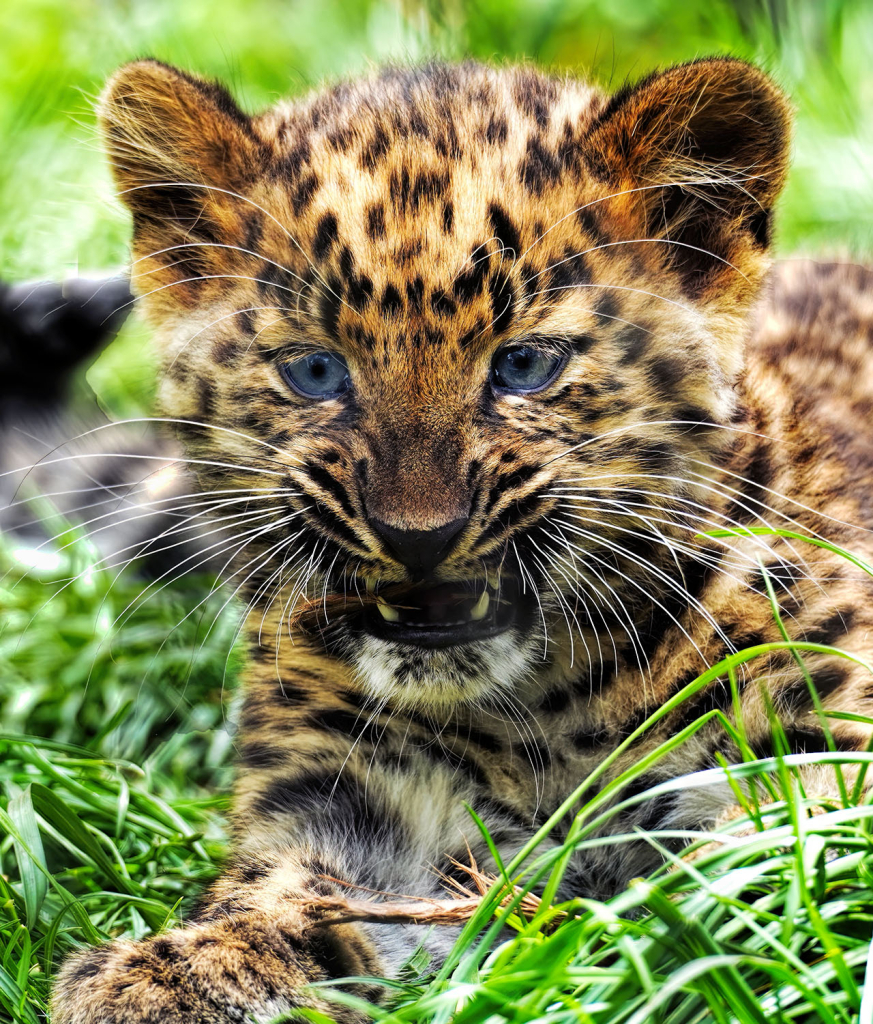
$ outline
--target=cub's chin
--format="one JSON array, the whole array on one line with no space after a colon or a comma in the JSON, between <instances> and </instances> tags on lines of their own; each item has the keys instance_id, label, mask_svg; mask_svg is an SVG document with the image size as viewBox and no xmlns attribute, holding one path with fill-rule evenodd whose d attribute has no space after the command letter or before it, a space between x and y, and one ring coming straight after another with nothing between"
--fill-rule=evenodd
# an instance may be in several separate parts
<instances>
[{"instance_id":1,"label":"cub's chin","mask_svg":"<svg viewBox=\"0 0 873 1024\"><path fill-rule=\"evenodd\" d=\"M542 644L517 628L511 628L492 636L446 646L425 646L358 632L355 643L349 645L361 687L377 701L386 700L396 707L423 708L478 702L516 688L528 676L542 657Z\"/></svg>"},{"instance_id":2,"label":"cub's chin","mask_svg":"<svg viewBox=\"0 0 873 1024\"><path fill-rule=\"evenodd\" d=\"M512 578L501 575L494 579L431 580L367 586L367 597L360 611L347 619L349 631L355 635L355 643L348 645L363 688L376 700L388 700L395 706L437 707L478 701L514 688L532 669L531 647L532 603Z\"/></svg>"},{"instance_id":3,"label":"cub's chin","mask_svg":"<svg viewBox=\"0 0 873 1024\"><path fill-rule=\"evenodd\" d=\"M502 575L495 578L449 580L429 579L401 582L363 582L358 590L331 588L324 599L310 602L295 618L296 626L321 639L326 648L354 667L361 690L377 701L386 701L395 707L435 708L479 702L514 690L540 666L545 652L539 614L541 600L524 589L511 577Z\"/></svg>"}]
</instances>

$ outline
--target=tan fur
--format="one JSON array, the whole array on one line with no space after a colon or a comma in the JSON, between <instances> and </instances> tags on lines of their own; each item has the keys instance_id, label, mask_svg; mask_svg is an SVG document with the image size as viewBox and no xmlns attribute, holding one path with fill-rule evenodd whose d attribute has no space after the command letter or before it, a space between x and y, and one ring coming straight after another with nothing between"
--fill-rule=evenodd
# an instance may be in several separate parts
<instances>
[{"instance_id":1,"label":"tan fur","mask_svg":"<svg viewBox=\"0 0 873 1024\"><path fill-rule=\"evenodd\" d=\"M761 568L774 585L789 636L823 646L805 658L827 709L871 713L869 672L828 652L828 644L870 657L870 579L822 548L778 537L701 538L706 529L768 525L821 535L870 557L873 451L869 442L871 309L868 272L798 262L768 271L769 219L787 169L787 102L764 74L736 60L710 60L668 70L610 98L583 82L548 78L528 68L444 67L393 69L248 118L225 91L150 61L124 67L107 86L100 112L120 191L134 218L134 281L164 357L162 406L175 419L204 490L249 494L251 518L228 530L228 581L249 603L249 647L230 866L187 927L141 943L122 942L75 957L61 972L54 1003L54 1024L265 1021L296 1004L322 1005L304 983L327 977L395 972L420 940L439 961L452 935L364 921L321 927L300 909L355 886L427 899L443 895L438 876L470 852L487 870L490 856L463 805L476 807L504 855L511 855L566 795L654 710L729 652L780 639ZM392 553L385 530L432 532L459 521L464 526L430 583L476 584L517 605L512 626L488 638L432 650L383 640L359 624L377 600L415 602L414 571ZM773 751L769 703L777 710L790 750L827 749L801 669L784 649L738 672L747 744L760 757ZM702 828L730 816L733 792L724 784L634 804L609 828ZM565 894L607 895L656 862L647 843L581 851L566 878ZM567 360L553 381L537 392L500 391L491 373L496 354L523 341ZM300 397L281 374L282 364L323 349L347 360L352 391L321 401ZM715 721L645 774L639 790L741 754ZM613 768L612 777L708 709L733 716L730 690L721 678L651 729ZM869 730L835 720L829 725L839 748L863 746ZM808 774L823 800L833 796L832 776L821 769Z\"/></svg>"}]
</instances>

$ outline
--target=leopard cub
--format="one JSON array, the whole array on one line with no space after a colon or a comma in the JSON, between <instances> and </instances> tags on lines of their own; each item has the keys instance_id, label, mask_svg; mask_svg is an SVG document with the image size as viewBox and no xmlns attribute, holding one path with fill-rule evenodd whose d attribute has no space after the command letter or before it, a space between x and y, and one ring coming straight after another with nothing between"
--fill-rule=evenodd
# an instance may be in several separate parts
<instances>
[{"instance_id":1,"label":"leopard cub","mask_svg":"<svg viewBox=\"0 0 873 1024\"><path fill-rule=\"evenodd\" d=\"M121 68L100 100L101 125L119 189L133 219L133 282L163 357L162 414L175 420L193 472L227 533L226 581L248 604L248 649L230 863L186 925L140 942L121 940L74 956L58 976L54 1024L259 1023L300 1005L326 1008L309 982L352 975L392 975L421 941L437 963L453 939L448 930L357 922L314 928L304 906L336 883L432 898L470 852L486 871L492 860L464 805L475 807L503 855L510 858L583 778L671 696L734 650L782 640L767 588L775 589L787 635L808 645L807 667L828 710L872 713L866 670L830 653L830 644L869 657L873 627L872 587L827 550L755 527L815 533L873 557L873 448L864 429L873 401L873 277L863 270L798 262L770 270L771 214L787 172L790 114L784 95L760 70L734 59L707 59L668 69L610 96L585 81L472 63L391 68L249 117L223 88L148 59ZM805 678L783 643L736 678L748 748L763 757L772 750L771 705L791 750L828 749ZM612 820L611 829L701 829L730 818L734 797L727 784L637 802ZM651 844L581 849L564 877L562 895L606 896L658 863ZM663 718L611 767L612 778L709 709L735 714L731 688L720 678ZM716 719L642 776L640 789L741 755ZM833 742L851 751L868 742L861 725L833 720ZM823 769L806 769L808 789L827 800L834 785Z\"/></svg>"}]
</instances>

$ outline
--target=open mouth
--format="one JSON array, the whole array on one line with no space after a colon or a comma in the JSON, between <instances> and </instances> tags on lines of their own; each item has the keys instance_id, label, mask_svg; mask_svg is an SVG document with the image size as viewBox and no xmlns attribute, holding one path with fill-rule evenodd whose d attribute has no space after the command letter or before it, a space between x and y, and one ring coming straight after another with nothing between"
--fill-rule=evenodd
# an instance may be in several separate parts
<instances>
[{"instance_id":1,"label":"open mouth","mask_svg":"<svg viewBox=\"0 0 873 1024\"><path fill-rule=\"evenodd\" d=\"M368 600L362 617L364 631L378 638L425 648L442 648L489 638L504 632L517 622L521 610L517 585L510 579L502 578L497 581L462 581L446 583L390 584L383 587L368 585Z\"/></svg>"}]
</instances>

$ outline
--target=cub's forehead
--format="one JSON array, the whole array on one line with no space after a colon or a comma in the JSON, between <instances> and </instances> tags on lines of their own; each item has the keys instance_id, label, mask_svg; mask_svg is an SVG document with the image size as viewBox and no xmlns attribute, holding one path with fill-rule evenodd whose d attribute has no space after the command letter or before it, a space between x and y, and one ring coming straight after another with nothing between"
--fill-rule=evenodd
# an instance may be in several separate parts
<instances>
[{"instance_id":1,"label":"cub's forehead","mask_svg":"<svg viewBox=\"0 0 873 1024\"><path fill-rule=\"evenodd\" d=\"M379 263L387 258L408 265L423 253L465 258L472 248L494 238L510 249L527 244L562 215L580 204L580 179L585 177L583 137L604 102L600 94L584 83L551 79L526 69L496 70L473 65L389 70L373 78L328 90L302 103L277 107L255 123L267 147L266 190L318 259L339 235L360 254L370 248Z\"/></svg>"},{"instance_id":2,"label":"cub's forehead","mask_svg":"<svg viewBox=\"0 0 873 1024\"><path fill-rule=\"evenodd\" d=\"M767 267L771 217L787 168L790 114L785 97L761 71L741 61L716 57L670 68L605 98L585 83L548 78L528 69L496 69L473 65L394 69L252 118L242 112L226 89L150 59L126 65L109 80L100 101L100 122L120 194L133 215L133 286L168 353L195 318L199 337L238 325L260 346L265 339L260 318L273 312L286 336L299 329L300 345L354 341L374 365L389 366L398 337L422 354L443 341L462 348L482 337L482 348L533 331L584 347L609 332L630 361L646 349L655 310L662 336L675 340L677 310L682 310L690 331L701 317L724 344L711 349L727 379L734 379L743 362L735 324L752 302Z\"/></svg>"},{"instance_id":3,"label":"cub's forehead","mask_svg":"<svg viewBox=\"0 0 873 1024\"><path fill-rule=\"evenodd\" d=\"M329 90L299 104L278 107L254 122L267 154L258 199L271 215L267 233L282 253L281 261L308 280L299 306L329 335L382 334L385 319L430 330L429 339L438 338L441 325L455 338L493 333L519 313L518 290L546 266L596 239L579 228L591 220L572 216L589 200L583 139L604 102L600 94L583 82L554 80L525 69L496 70L472 65L389 70L373 78Z\"/></svg>"}]
</instances>

